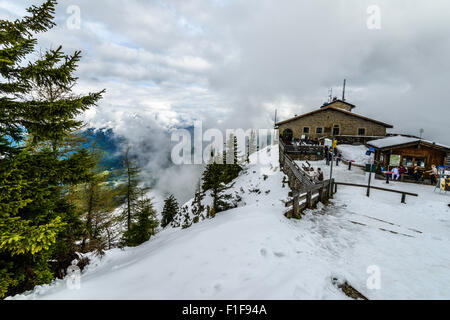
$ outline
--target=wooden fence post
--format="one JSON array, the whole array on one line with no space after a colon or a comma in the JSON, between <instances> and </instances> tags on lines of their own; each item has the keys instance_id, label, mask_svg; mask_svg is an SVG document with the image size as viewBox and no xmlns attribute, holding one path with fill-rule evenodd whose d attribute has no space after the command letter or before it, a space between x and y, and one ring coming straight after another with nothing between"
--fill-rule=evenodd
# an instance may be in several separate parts
<instances>
[{"instance_id":1,"label":"wooden fence post","mask_svg":"<svg viewBox=\"0 0 450 320\"><path fill-rule=\"evenodd\" d=\"M298 191L294 191L293 194L293 218L299 219L300 218L299 209L299 193Z\"/></svg>"},{"instance_id":2,"label":"wooden fence post","mask_svg":"<svg viewBox=\"0 0 450 320\"><path fill-rule=\"evenodd\" d=\"M329 185L328 187L324 187L320 190L322 190L322 203L326 204L327 202L328 204L329 196L328 189Z\"/></svg>"},{"instance_id":3,"label":"wooden fence post","mask_svg":"<svg viewBox=\"0 0 450 320\"><path fill-rule=\"evenodd\" d=\"M313 208L312 193L312 191L308 191L306 197L306 201L308 209L309 208Z\"/></svg>"}]
</instances>

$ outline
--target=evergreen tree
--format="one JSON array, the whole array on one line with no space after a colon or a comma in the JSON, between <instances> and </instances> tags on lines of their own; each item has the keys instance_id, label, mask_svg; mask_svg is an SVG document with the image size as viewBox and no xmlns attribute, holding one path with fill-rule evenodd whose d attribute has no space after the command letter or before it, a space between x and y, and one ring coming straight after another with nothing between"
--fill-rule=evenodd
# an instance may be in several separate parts
<instances>
[{"instance_id":1,"label":"evergreen tree","mask_svg":"<svg viewBox=\"0 0 450 320\"><path fill-rule=\"evenodd\" d=\"M133 215L133 220L132 220L130 229L125 232L124 236L126 245L129 246L137 246L149 240L151 236L155 234L159 223L156 216L156 212L150 199L142 195L140 199L136 201L135 210L136 210Z\"/></svg>"},{"instance_id":2,"label":"evergreen tree","mask_svg":"<svg viewBox=\"0 0 450 320\"><path fill-rule=\"evenodd\" d=\"M206 195L202 192L201 185L201 180L199 180L192 205L193 223L197 223L202 220L206 218L203 214L205 208L202 202L205 196Z\"/></svg>"},{"instance_id":3,"label":"evergreen tree","mask_svg":"<svg viewBox=\"0 0 450 320\"><path fill-rule=\"evenodd\" d=\"M81 243L79 251L83 253L96 250L100 253L106 249L110 249L114 240L113 229L118 223L117 219L113 214L114 211L120 204L118 197L120 190L115 184L109 181L112 172L96 169L93 173L93 178L87 183L75 186L70 189L68 195L69 199L76 207L83 219L83 230Z\"/></svg>"},{"instance_id":4,"label":"evergreen tree","mask_svg":"<svg viewBox=\"0 0 450 320\"><path fill-rule=\"evenodd\" d=\"M237 164L239 163L238 156L239 151L238 148L238 144L237 137L235 136L233 136L233 164Z\"/></svg>"},{"instance_id":5,"label":"evergreen tree","mask_svg":"<svg viewBox=\"0 0 450 320\"><path fill-rule=\"evenodd\" d=\"M232 187L227 185L228 183L232 181L232 180L227 169L227 165L225 164L216 163L212 153L209 163L207 164L202 176L203 188L204 191L211 190L211 196L213 199L212 209L214 213L213 215L230 208L230 206L227 201L231 198L231 195L226 194L226 190L230 189Z\"/></svg>"},{"instance_id":6,"label":"evergreen tree","mask_svg":"<svg viewBox=\"0 0 450 320\"><path fill-rule=\"evenodd\" d=\"M252 129L250 135L249 141L248 144L248 154L251 155L257 151L257 139L255 130Z\"/></svg>"},{"instance_id":7,"label":"evergreen tree","mask_svg":"<svg viewBox=\"0 0 450 320\"><path fill-rule=\"evenodd\" d=\"M140 190L138 186L138 176L141 170L137 165L135 160L131 158L130 151L130 147L128 147L125 152L123 160L124 167L126 179L123 190L125 206L124 215L125 220L126 218L127 231L129 232L131 228L132 219L133 213L135 210L134 205L135 205L140 193Z\"/></svg>"},{"instance_id":8,"label":"evergreen tree","mask_svg":"<svg viewBox=\"0 0 450 320\"><path fill-rule=\"evenodd\" d=\"M69 135L81 127L82 123L75 118L83 112L97 103L103 92L74 97L69 94L76 81L73 74L81 57L79 50L71 55L64 54L61 47L46 52L42 57L32 60L27 58L35 51L37 43L36 34L48 31L54 26L55 0L47 0L40 6L33 6L28 9L28 16L14 21L0 20L0 223L0 297L18 293L31 289L36 285L47 283L54 278L56 271L49 262L56 260L60 269L75 256L74 243L82 229L82 224L74 207L69 202L66 195L70 186L89 181L95 162L86 149L73 148L66 144ZM37 94L50 89L54 90L45 96Z\"/></svg>"},{"instance_id":9,"label":"evergreen tree","mask_svg":"<svg viewBox=\"0 0 450 320\"><path fill-rule=\"evenodd\" d=\"M122 221L126 221L126 230L121 241L121 245L128 246L136 246L148 240L155 232L158 225L156 218L156 214L151 200L144 196L148 189L139 186L139 174L141 170L136 161L130 153L131 148L127 147L123 158L125 182L122 185L119 192L122 203L124 203L124 209L122 213Z\"/></svg>"},{"instance_id":10,"label":"evergreen tree","mask_svg":"<svg viewBox=\"0 0 450 320\"><path fill-rule=\"evenodd\" d=\"M165 199L162 214L161 227L165 228L166 227L174 222L174 219L177 215L179 211L179 205L176 199L173 195L170 195L169 197Z\"/></svg>"},{"instance_id":11,"label":"evergreen tree","mask_svg":"<svg viewBox=\"0 0 450 320\"><path fill-rule=\"evenodd\" d=\"M228 160L222 169L223 170L222 177L220 181L227 184L234 180L239 174L243 170L238 160L238 150L237 137L232 134L231 133L227 142L226 153L223 157Z\"/></svg>"},{"instance_id":12,"label":"evergreen tree","mask_svg":"<svg viewBox=\"0 0 450 320\"><path fill-rule=\"evenodd\" d=\"M184 220L182 225L182 229L184 229L189 228L192 224L192 222L190 214L187 208L188 207L183 207L180 212Z\"/></svg>"}]
</instances>

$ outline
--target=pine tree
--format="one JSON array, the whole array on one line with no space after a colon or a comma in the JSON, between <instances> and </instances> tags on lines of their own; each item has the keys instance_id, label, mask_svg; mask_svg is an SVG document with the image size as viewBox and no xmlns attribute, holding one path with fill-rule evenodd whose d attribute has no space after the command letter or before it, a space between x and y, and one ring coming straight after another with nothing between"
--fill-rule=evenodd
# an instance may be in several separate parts
<instances>
[{"instance_id":1,"label":"pine tree","mask_svg":"<svg viewBox=\"0 0 450 320\"><path fill-rule=\"evenodd\" d=\"M177 215L179 211L179 205L176 199L173 195L170 195L169 197L165 199L162 214L161 227L164 228L173 223L174 219Z\"/></svg>"},{"instance_id":2,"label":"pine tree","mask_svg":"<svg viewBox=\"0 0 450 320\"><path fill-rule=\"evenodd\" d=\"M230 179L229 172L226 164L220 164L215 162L213 156L212 156L204 171L202 176L203 188L204 191L210 190L213 201L212 208L214 215L222 211L229 209L230 207L227 201L231 198L231 195L226 194L226 190L230 189L232 187L226 185L233 179Z\"/></svg>"},{"instance_id":3,"label":"pine tree","mask_svg":"<svg viewBox=\"0 0 450 320\"><path fill-rule=\"evenodd\" d=\"M252 129L251 132L248 144L248 154L251 155L257 151L257 139L255 130Z\"/></svg>"},{"instance_id":4,"label":"pine tree","mask_svg":"<svg viewBox=\"0 0 450 320\"><path fill-rule=\"evenodd\" d=\"M123 159L125 181L119 189L119 197L124 206L121 219L126 222L126 230L123 235L121 242L121 246L136 246L148 240L155 231L158 224L155 217L156 214L151 199L146 198L145 194L150 188L139 187L139 175L141 170L137 163L136 159L131 154L131 147L126 148Z\"/></svg>"},{"instance_id":5,"label":"pine tree","mask_svg":"<svg viewBox=\"0 0 450 320\"><path fill-rule=\"evenodd\" d=\"M223 163L229 165L236 163L235 160L234 155L236 151L234 147L234 138L235 138L233 134L230 134L226 143L226 148L224 149L225 153L226 162Z\"/></svg>"},{"instance_id":6,"label":"pine tree","mask_svg":"<svg viewBox=\"0 0 450 320\"><path fill-rule=\"evenodd\" d=\"M125 171L126 180L124 186L124 191L123 189L125 205L124 216L125 220L126 218L127 231L130 231L131 227L132 218L135 204L138 199L140 192L138 185L138 176L141 170L137 165L135 160L131 158L130 151L130 147L128 147L125 152L123 160Z\"/></svg>"},{"instance_id":7,"label":"pine tree","mask_svg":"<svg viewBox=\"0 0 450 320\"><path fill-rule=\"evenodd\" d=\"M82 123L76 117L96 104L104 91L75 97L69 93L77 80L73 75L82 54L78 51L71 55L63 54L61 46L54 50L49 50L38 59L28 60L29 55L34 53L37 42L35 34L45 32L55 26L53 19L56 0L47 0L40 6L33 6L28 9L28 16L14 21L0 20L0 204L0 297L25 291L31 289L36 285L46 283L53 279L56 271L49 262L55 260L61 268L74 256L74 242L79 236L82 224L76 211L66 198L67 189L71 186L89 181L95 163L88 151L81 148L71 148L69 144L65 144L69 135L81 127ZM49 89L60 92L51 96L37 95Z\"/></svg>"},{"instance_id":8,"label":"pine tree","mask_svg":"<svg viewBox=\"0 0 450 320\"><path fill-rule=\"evenodd\" d=\"M183 207L181 210L180 214L182 215L183 219L182 229L184 229L189 228L192 224L193 223L189 212L187 208L188 207Z\"/></svg>"},{"instance_id":9,"label":"pine tree","mask_svg":"<svg viewBox=\"0 0 450 320\"><path fill-rule=\"evenodd\" d=\"M70 189L68 195L69 199L75 206L83 218L83 231L81 243L79 251L83 253L96 250L101 254L103 250L112 248L113 237L112 230L113 226L117 225L117 219L113 214L114 211L120 204L118 197L120 190L114 183L109 182L112 172L96 169L92 179L87 183L75 186Z\"/></svg>"},{"instance_id":10,"label":"pine tree","mask_svg":"<svg viewBox=\"0 0 450 320\"><path fill-rule=\"evenodd\" d=\"M159 223L156 216L156 212L150 199L146 197L142 194L140 199L136 201L135 210L131 224L130 229L125 232L124 236L125 242L127 246L137 246L149 240L156 232L156 228L158 227Z\"/></svg>"},{"instance_id":11,"label":"pine tree","mask_svg":"<svg viewBox=\"0 0 450 320\"><path fill-rule=\"evenodd\" d=\"M199 180L197 186L195 193L194 199L192 205L192 214L194 218L193 219L193 223L197 223L202 220L206 218L203 214L205 208L202 202L205 196L206 195L202 192L201 185L201 180Z\"/></svg>"},{"instance_id":12,"label":"pine tree","mask_svg":"<svg viewBox=\"0 0 450 320\"><path fill-rule=\"evenodd\" d=\"M232 134L230 134L229 138L226 145L226 152L223 157L227 159L227 161L224 165L223 170L221 182L227 184L234 180L239 174L243 170L238 160L238 148L237 137Z\"/></svg>"}]
</instances>

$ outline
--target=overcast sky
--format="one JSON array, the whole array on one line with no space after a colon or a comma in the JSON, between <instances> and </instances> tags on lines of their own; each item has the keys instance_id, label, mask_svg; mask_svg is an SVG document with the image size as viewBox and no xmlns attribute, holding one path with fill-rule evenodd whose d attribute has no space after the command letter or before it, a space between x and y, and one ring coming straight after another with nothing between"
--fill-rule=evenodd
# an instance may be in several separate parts
<instances>
[{"instance_id":1,"label":"overcast sky","mask_svg":"<svg viewBox=\"0 0 450 320\"><path fill-rule=\"evenodd\" d=\"M63 46L66 52L82 49L84 56L78 71L79 81L78 92L88 92L105 88L107 92L99 107L86 113L85 120L95 127L110 127L131 140L143 141L152 146L149 156L149 172L156 172L167 160L164 153L157 157L154 150L166 127L191 125L194 120L204 120L204 127L233 128L270 128L273 124L274 112L277 108L280 120L318 108L327 100L328 90L332 87L334 95L340 97L344 77L348 81L346 99L358 107L353 111L394 125L393 132L417 135L422 127L425 138L450 145L450 15L450 0L398 0L392 1L370 0L171 0L60 0L57 10L57 27L39 37L41 48ZM40 4L39 0L0 0L0 17L10 19L22 16L30 4ZM178 185L198 177L198 172L176 168L164 173L168 176L166 189L171 191L170 181ZM380 29L368 29L367 21L374 17L366 11L374 4L380 9ZM73 11L67 12L70 5L80 9L80 28L73 28Z\"/></svg>"},{"instance_id":2,"label":"overcast sky","mask_svg":"<svg viewBox=\"0 0 450 320\"><path fill-rule=\"evenodd\" d=\"M230 127L268 127L272 125L274 110L278 109L280 120L317 108L327 99L328 89L333 88L335 95L341 96L342 80L348 79L347 99L358 106L354 111L394 125L394 131L419 135L420 127L425 129L424 137L450 145L449 123L450 51L450 2L446 0L424 1L420 0L372 1L358 0L289 0L277 1L253 0L175 0L171 1L125 0L60 0L57 12L57 28L40 37L42 47L63 45L66 51L81 49L85 54L78 73L80 79L79 92L107 88L107 93L99 108L88 113L87 119L96 125L108 125L136 135L136 128L126 128L129 116L152 120L164 126L179 125L197 119L205 120L211 126ZM24 14L24 9L31 4L40 4L39 0L0 0L0 13L3 18L14 18ZM377 4L381 11L381 29L369 29L367 7ZM69 29L67 8L72 5L78 6L81 14L80 29Z\"/></svg>"}]
</instances>

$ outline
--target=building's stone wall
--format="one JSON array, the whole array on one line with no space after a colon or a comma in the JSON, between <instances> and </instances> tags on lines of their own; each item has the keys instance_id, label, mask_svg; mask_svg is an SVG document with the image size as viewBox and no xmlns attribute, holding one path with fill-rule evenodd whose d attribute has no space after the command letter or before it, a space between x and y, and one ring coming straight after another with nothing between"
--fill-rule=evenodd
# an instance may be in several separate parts
<instances>
[{"instance_id":1,"label":"building's stone wall","mask_svg":"<svg viewBox=\"0 0 450 320\"><path fill-rule=\"evenodd\" d=\"M304 134L314 139L329 136L331 136L335 125L339 125L339 135L358 135L358 128L365 128L365 136L386 136L386 128L379 124L334 110L329 109L321 112L315 113L279 126L280 135L283 135L284 130L291 129L295 139L299 139ZM304 133L304 127L309 127L309 133ZM316 133L317 128L322 128L322 133Z\"/></svg>"}]
</instances>

